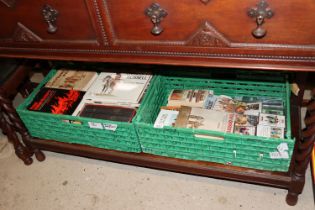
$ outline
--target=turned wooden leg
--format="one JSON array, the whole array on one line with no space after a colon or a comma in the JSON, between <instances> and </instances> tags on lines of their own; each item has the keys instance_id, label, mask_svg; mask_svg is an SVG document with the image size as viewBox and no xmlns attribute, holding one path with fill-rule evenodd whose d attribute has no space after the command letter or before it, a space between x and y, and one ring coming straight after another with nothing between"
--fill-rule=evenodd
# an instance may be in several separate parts
<instances>
[{"instance_id":1,"label":"turned wooden leg","mask_svg":"<svg viewBox=\"0 0 315 210\"><path fill-rule=\"evenodd\" d=\"M19 133L21 136L22 141L26 148L30 151L30 153L31 157L34 153L36 155L35 156L38 161L41 161L45 160L45 155L37 148L33 147L31 143L30 144L31 137L28 132L23 123L20 119L13 105L12 101L6 98L0 91L0 105L2 110L6 113L7 117L7 119L12 127L13 127L14 131Z\"/></svg>"},{"instance_id":2,"label":"turned wooden leg","mask_svg":"<svg viewBox=\"0 0 315 210\"><path fill-rule=\"evenodd\" d=\"M13 144L15 150L15 154L27 165L33 164L32 163L33 161L31 157L32 156L32 152L30 151L22 144L21 143L15 131L10 125L7 121L5 115L4 116L4 112L1 111L0 114L0 121L1 129L5 132L7 136L9 141Z\"/></svg>"},{"instance_id":3,"label":"turned wooden leg","mask_svg":"<svg viewBox=\"0 0 315 210\"><path fill-rule=\"evenodd\" d=\"M295 156L295 162L292 174L291 175L292 179L291 182L286 199L286 202L290 205L295 205L298 200L298 196L302 191L304 187L305 181L305 176L306 170L309 164L311 154L315 140L315 102L313 98L307 107L307 111L305 119L305 123L306 127L302 132L301 138L297 140L297 148ZM315 87L312 92L315 93Z\"/></svg>"}]
</instances>

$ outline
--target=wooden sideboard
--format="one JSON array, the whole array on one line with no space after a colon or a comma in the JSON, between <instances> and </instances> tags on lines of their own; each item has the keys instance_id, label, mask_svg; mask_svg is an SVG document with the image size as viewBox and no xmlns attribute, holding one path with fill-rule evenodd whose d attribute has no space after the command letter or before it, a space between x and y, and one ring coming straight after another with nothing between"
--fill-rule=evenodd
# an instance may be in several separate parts
<instances>
[{"instance_id":1,"label":"wooden sideboard","mask_svg":"<svg viewBox=\"0 0 315 210\"><path fill-rule=\"evenodd\" d=\"M31 152L28 158L30 164L34 152L38 160L43 160L44 156L40 149L66 153L143 166L253 183L262 184L288 189L287 204L294 205L303 189L306 169L309 162L311 149L314 142L314 119L315 102L310 102L306 119L307 128L302 132L299 119L304 87L308 72L315 72L315 1L311 0L246 0L242 1L228 0L183 0L179 1L161 0L141 0L137 1L125 0L69 0L65 1L41 0L0 0L0 57L7 57L49 60L73 60L78 61L173 65L180 66L212 67L237 68L252 70L278 70L295 72L295 79L301 88L298 96L292 96L292 131L297 141L290 169L287 173L279 173L241 168L211 163L173 159L145 154L136 154L113 151L31 138L12 107L12 102L0 99L2 108L8 114L8 118L22 137L23 142Z\"/></svg>"}]
</instances>

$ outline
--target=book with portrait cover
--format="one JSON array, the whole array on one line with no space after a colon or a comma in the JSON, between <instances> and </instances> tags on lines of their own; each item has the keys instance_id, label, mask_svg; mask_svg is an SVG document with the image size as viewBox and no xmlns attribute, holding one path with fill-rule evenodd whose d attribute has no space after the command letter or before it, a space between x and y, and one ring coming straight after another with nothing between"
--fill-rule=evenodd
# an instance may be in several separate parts
<instances>
[{"instance_id":1,"label":"book with portrait cover","mask_svg":"<svg viewBox=\"0 0 315 210\"><path fill-rule=\"evenodd\" d=\"M70 89L82 91L87 91L87 90L91 85L97 77L97 72L87 71L80 71L64 69L61 69L56 72L56 74L46 83L45 87L50 88L65 89L70 90Z\"/></svg>"},{"instance_id":2,"label":"book with portrait cover","mask_svg":"<svg viewBox=\"0 0 315 210\"><path fill-rule=\"evenodd\" d=\"M111 104L123 104L130 105L134 104L135 105L139 104L152 76L148 74L137 74L117 73L101 72L97 78L86 93L84 99L89 101L96 102Z\"/></svg>"},{"instance_id":3,"label":"book with portrait cover","mask_svg":"<svg viewBox=\"0 0 315 210\"><path fill-rule=\"evenodd\" d=\"M57 114L71 115L74 111L80 102L83 97L84 93L85 92L73 90L56 89L43 87L38 93L35 97L31 104L29 105L27 109L33 111L44 112L48 113Z\"/></svg>"}]
</instances>

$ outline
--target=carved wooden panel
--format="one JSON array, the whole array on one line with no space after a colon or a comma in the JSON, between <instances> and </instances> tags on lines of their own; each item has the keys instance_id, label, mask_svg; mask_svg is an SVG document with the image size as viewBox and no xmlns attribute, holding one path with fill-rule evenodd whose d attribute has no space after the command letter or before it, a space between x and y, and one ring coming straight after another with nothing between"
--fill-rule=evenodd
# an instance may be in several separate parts
<instances>
[{"instance_id":1,"label":"carved wooden panel","mask_svg":"<svg viewBox=\"0 0 315 210\"><path fill-rule=\"evenodd\" d=\"M187 41L186 45L200 46L205 47L226 47L230 46L230 42L213 27L210 23L206 21L194 35Z\"/></svg>"},{"instance_id":2,"label":"carved wooden panel","mask_svg":"<svg viewBox=\"0 0 315 210\"><path fill-rule=\"evenodd\" d=\"M22 24L23 23L18 22L16 28L12 37L13 40L19 42L41 42L42 40L42 39L28 28Z\"/></svg>"},{"instance_id":3,"label":"carved wooden panel","mask_svg":"<svg viewBox=\"0 0 315 210\"><path fill-rule=\"evenodd\" d=\"M7 7L13 7L15 4L16 0L0 0L0 2L4 3Z\"/></svg>"},{"instance_id":4,"label":"carved wooden panel","mask_svg":"<svg viewBox=\"0 0 315 210\"><path fill-rule=\"evenodd\" d=\"M201 2L205 4L209 3L210 0L200 0Z\"/></svg>"}]
</instances>

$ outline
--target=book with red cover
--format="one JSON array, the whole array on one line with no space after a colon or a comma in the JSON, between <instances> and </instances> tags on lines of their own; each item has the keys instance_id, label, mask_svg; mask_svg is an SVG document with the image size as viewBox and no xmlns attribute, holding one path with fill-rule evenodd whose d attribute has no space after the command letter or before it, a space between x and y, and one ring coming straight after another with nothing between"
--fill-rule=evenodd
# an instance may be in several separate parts
<instances>
[{"instance_id":1,"label":"book with red cover","mask_svg":"<svg viewBox=\"0 0 315 210\"><path fill-rule=\"evenodd\" d=\"M74 111L81 100L83 98L84 92L80 91L72 90L67 90L59 89L47 88L43 87L38 93L35 97L32 103L29 105L27 109L33 111L44 112L48 113L57 114L71 115Z\"/></svg>"}]
</instances>

